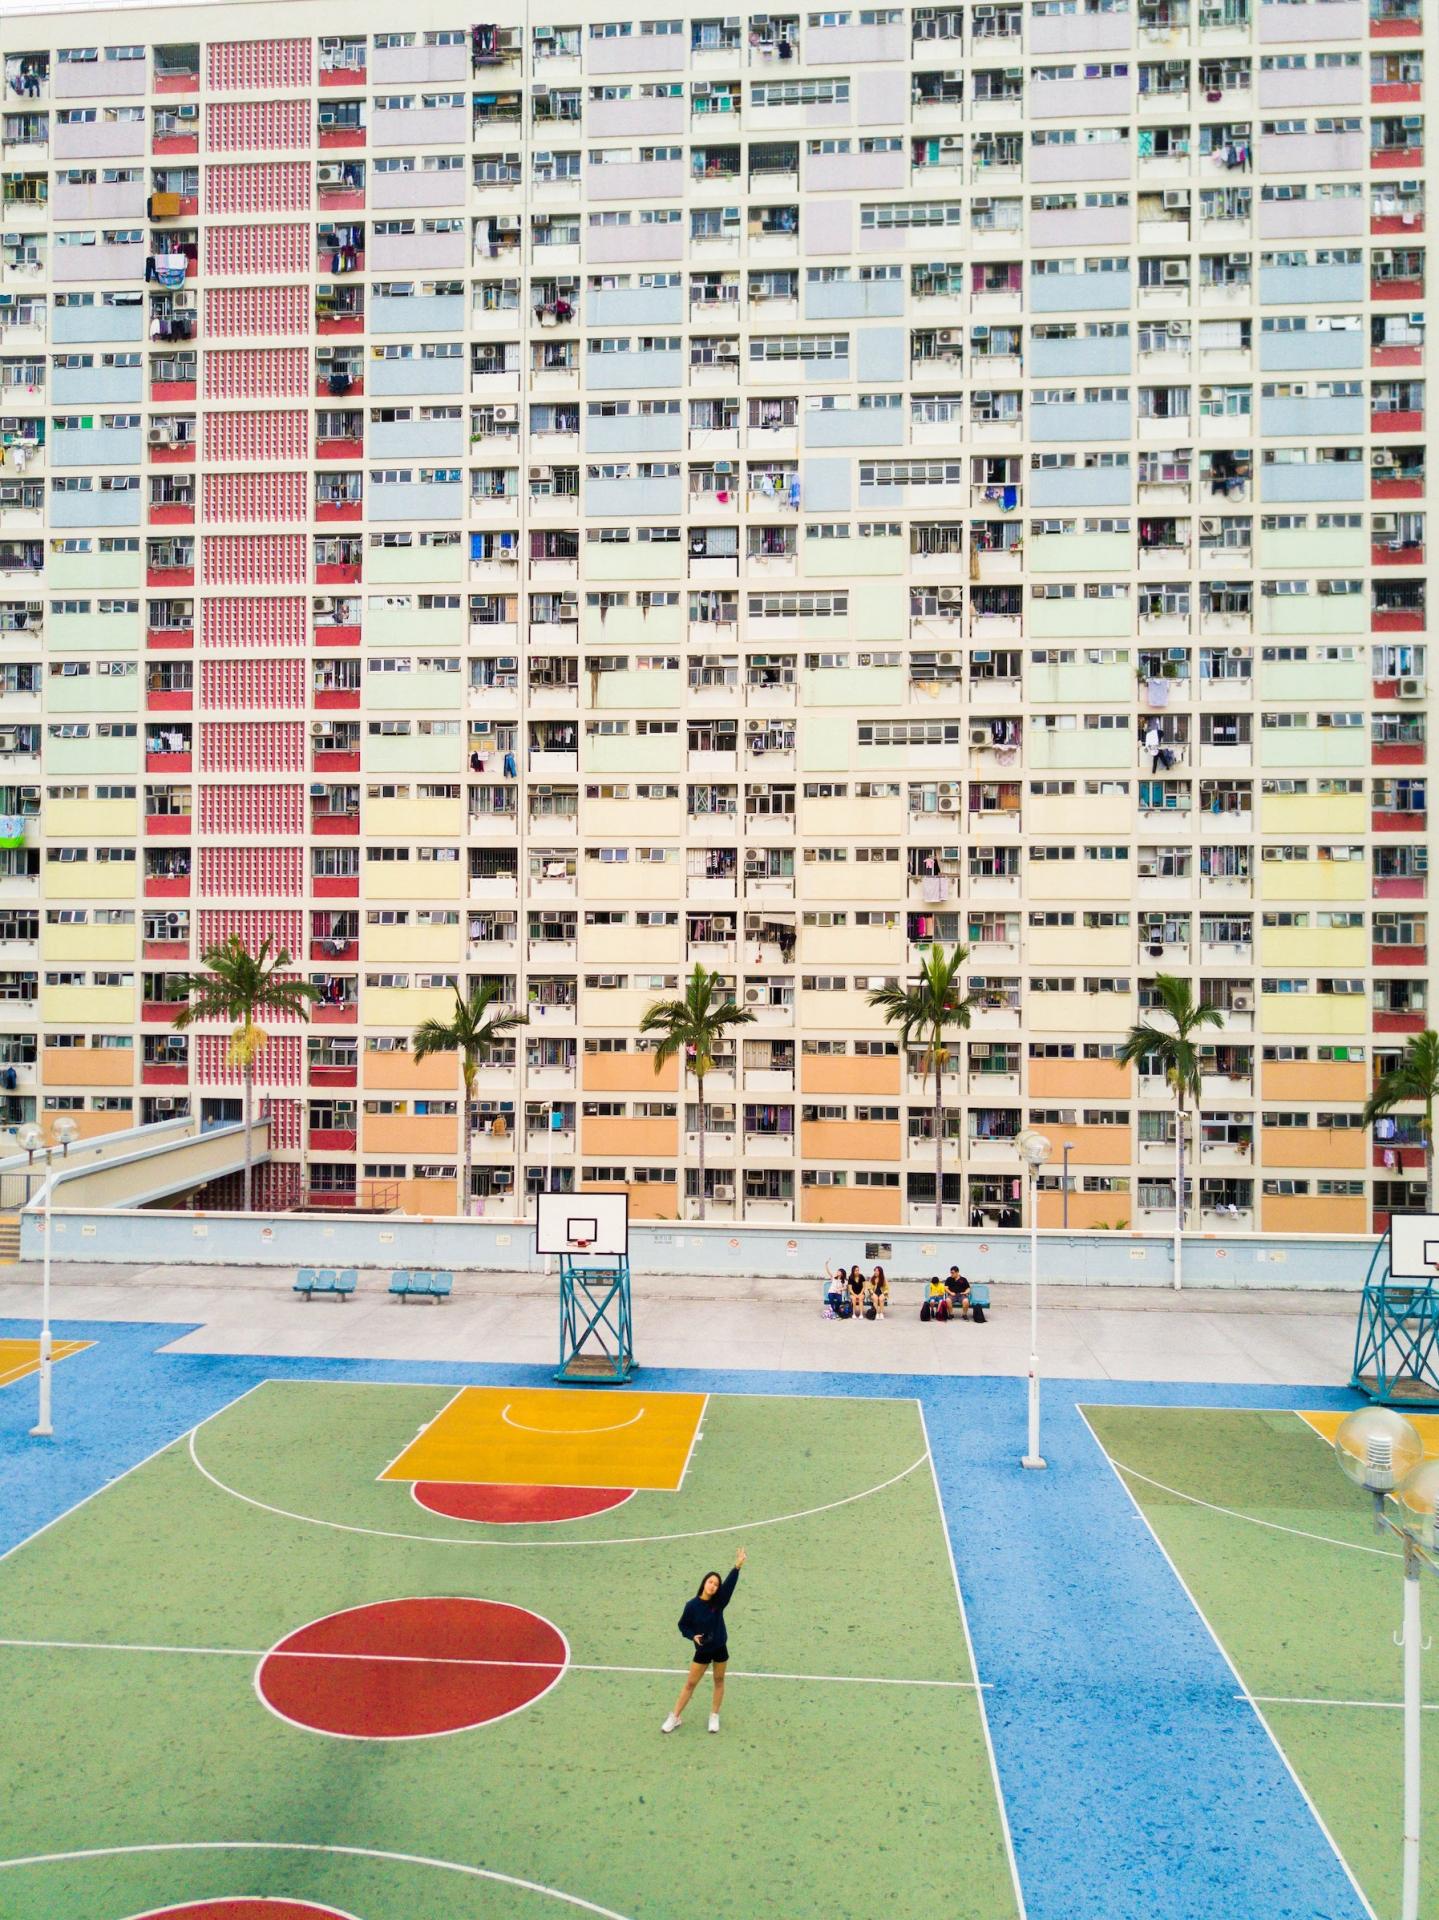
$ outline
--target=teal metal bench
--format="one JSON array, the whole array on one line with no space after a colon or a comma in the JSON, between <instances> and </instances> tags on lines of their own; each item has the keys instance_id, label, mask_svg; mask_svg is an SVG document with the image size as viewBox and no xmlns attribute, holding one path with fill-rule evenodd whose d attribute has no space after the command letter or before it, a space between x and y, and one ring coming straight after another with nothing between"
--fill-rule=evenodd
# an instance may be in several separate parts
<instances>
[{"instance_id":1,"label":"teal metal bench","mask_svg":"<svg viewBox=\"0 0 1439 1920\"><path fill-rule=\"evenodd\" d=\"M967 1298L967 1307L972 1317L976 1309L987 1314L990 1309L990 1291L987 1283L972 1283Z\"/></svg>"},{"instance_id":2,"label":"teal metal bench","mask_svg":"<svg viewBox=\"0 0 1439 1920\"><path fill-rule=\"evenodd\" d=\"M394 1270L388 1291L403 1303L410 1298L433 1299L437 1303L449 1297L453 1287L453 1273L443 1270Z\"/></svg>"},{"instance_id":3,"label":"teal metal bench","mask_svg":"<svg viewBox=\"0 0 1439 1920\"><path fill-rule=\"evenodd\" d=\"M293 1290L307 1300L318 1294L330 1294L343 1301L357 1289L357 1269L300 1268Z\"/></svg>"}]
</instances>

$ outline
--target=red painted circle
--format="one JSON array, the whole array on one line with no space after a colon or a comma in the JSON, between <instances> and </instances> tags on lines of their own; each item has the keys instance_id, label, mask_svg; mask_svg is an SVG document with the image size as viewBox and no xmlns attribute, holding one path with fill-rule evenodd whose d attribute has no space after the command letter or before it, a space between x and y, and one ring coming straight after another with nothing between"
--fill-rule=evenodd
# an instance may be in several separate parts
<instances>
[{"instance_id":1,"label":"red painted circle","mask_svg":"<svg viewBox=\"0 0 1439 1920\"><path fill-rule=\"evenodd\" d=\"M306 1903L268 1898L218 1898L164 1908L136 1916L134 1920L350 1920L336 1909Z\"/></svg>"},{"instance_id":2,"label":"red painted circle","mask_svg":"<svg viewBox=\"0 0 1439 1920\"><path fill-rule=\"evenodd\" d=\"M279 1716L311 1730L358 1739L406 1739L453 1732L498 1720L534 1702L558 1681L568 1658L568 1646L559 1630L534 1612L504 1603L461 1597L416 1597L376 1603L331 1614L292 1633L262 1659L255 1678L259 1695Z\"/></svg>"},{"instance_id":3,"label":"red painted circle","mask_svg":"<svg viewBox=\"0 0 1439 1920\"><path fill-rule=\"evenodd\" d=\"M414 1484L413 1496L421 1507L446 1517L469 1522L503 1525L559 1522L595 1515L619 1506L632 1497L632 1490L591 1488L465 1483L419 1483Z\"/></svg>"}]
</instances>

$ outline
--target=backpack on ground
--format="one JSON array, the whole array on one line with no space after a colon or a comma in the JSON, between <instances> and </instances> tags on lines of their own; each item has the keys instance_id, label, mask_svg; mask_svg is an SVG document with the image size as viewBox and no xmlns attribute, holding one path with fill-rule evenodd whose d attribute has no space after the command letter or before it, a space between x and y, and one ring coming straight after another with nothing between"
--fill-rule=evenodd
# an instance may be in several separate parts
<instances>
[{"instance_id":1,"label":"backpack on ground","mask_svg":"<svg viewBox=\"0 0 1439 1920\"><path fill-rule=\"evenodd\" d=\"M922 1322L929 1322L932 1316L932 1306L929 1300L925 1299L921 1305L920 1316Z\"/></svg>"}]
</instances>

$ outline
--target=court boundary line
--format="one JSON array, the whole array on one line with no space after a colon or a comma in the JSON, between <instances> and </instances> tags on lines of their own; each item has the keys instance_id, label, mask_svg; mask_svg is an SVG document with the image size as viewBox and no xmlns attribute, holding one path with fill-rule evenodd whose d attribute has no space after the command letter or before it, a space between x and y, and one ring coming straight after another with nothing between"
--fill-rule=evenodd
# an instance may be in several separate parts
<instances>
[{"instance_id":1,"label":"court boundary line","mask_svg":"<svg viewBox=\"0 0 1439 1920\"><path fill-rule=\"evenodd\" d=\"M373 1664L551 1669L555 1663L500 1658L292 1651L280 1651L280 1643L269 1649L188 1646L153 1643L120 1643L0 1637L0 1649L138 1654L165 1657L204 1657L264 1660L269 1658L363 1662ZM862 1685L974 1692L993 1690L994 1682L924 1677L816 1674L729 1669L728 1678L812 1684ZM566 1660L563 1672L683 1678L688 1667L675 1668Z\"/></svg>"},{"instance_id":2,"label":"court boundary line","mask_svg":"<svg viewBox=\"0 0 1439 1920\"><path fill-rule=\"evenodd\" d=\"M682 1491L698 1443L703 1434L704 1424L709 1412L711 1395L709 1390L705 1390L700 1408L692 1429L690 1443L674 1490L677 1494Z\"/></svg>"},{"instance_id":3,"label":"court boundary line","mask_svg":"<svg viewBox=\"0 0 1439 1920\"><path fill-rule=\"evenodd\" d=\"M971 1683L978 1706L981 1728L988 1757L1002 1837L1009 1866L1019 1920L1027 1920L1027 1910L1000 1773L985 1701L985 1691L993 1685L981 1679L953 1549L947 1516L931 1444L923 1400L915 1396L913 1402L918 1414L930 1469L940 1527L953 1580L956 1602L972 1677Z\"/></svg>"},{"instance_id":4,"label":"court boundary line","mask_svg":"<svg viewBox=\"0 0 1439 1920\"><path fill-rule=\"evenodd\" d=\"M1254 1695L1254 1698L1263 1704L1290 1706L1316 1706L1399 1711L1404 1711L1404 1703L1400 1701L1380 1701L1345 1699L1329 1699L1316 1697ZM1421 1710L1439 1714L1439 1702L1421 1702Z\"/></svg>"},{"instance_id":5,"label":"court boundary line","mask_svg":"<svg viewBox=\"0 0 1439 1920\"><path fill-rule=\"evenodd\" d=\"M1348 1542L1281 1523L1268 1520L1220 1505L1166 1484L1106 1454L1115 1470L1173 1497L1215 1513L1269 1530L1333 1547L1399 1561L1403 1555L1390 1550L1353 1542Z\"/></svg>"},{"instance_id":6,"label":"court boundary line","mask_svg":"<svg viewBox=\"0 0 1439 1920\"><path fill-rule=\"evenodd\" d=\"M411 1437L398 1452L375 1477L375 1484L387 1483L387 1477L394 1468L430 1429L468 1390L467 1386L461 1384L428 1419L422 1422ZM397 1385L403 1383L389 1383Z\"/></svg>"},{"instance_id":7,"label":"court boundary line","mask_svg":"<svg viewBox=\"0 0 1439 1920\"><path fill-rule=\"evenodd\" d=\"M439 1869L535 1893L607 1920L627 1920L627 1916L578 1895L497 1870L415 1854L343 1844L235 1840L132 1844L112 1847L80 1849L0 1859L0 1871L78 1861L154 1854L196 1852L280 1852L306 1854L331 1854Z\"/></svg>"},{"instance_id":8,"label":"court boundary line","mask_svg":"<svg viewBox=\"0 0 1439 1920\"><path fill-rule=\"evenodd\" d=\"M1120 1470L1089 1421L1083 1407L1076 1404L1076 1410L1101 1458L1105 1461L1177 1585L1232 1676L1238 1690L1234 1697L1248 1706L1318 1828L1368 1920L1380 1919L1336 1840L1236 1664L1176 1564Z\"/></svg>"},{"instance_id":9,"label":"court boundary line","mask_svg":"<svg viewBox=\"0 0 1439 1920\"><path fill-rule=\"evenodd\" d=\"M276 1517L340 1532L419 1543L477 1548L517 1548L541 1550L579 1550L591 1548L655 1544L749 1531L818 1516L885 1491L918 1470L929 1456L927 1451L882 1482L812 1508L747 1521L649 1536L518 1541L408 1532L362 1525L299 1513L258 1499L229 1485L204 1465L197 1452L197 1436L204 1428L268 1382L263 1379L235 1399L211 1413L178 1438L186 1439L189 1456L198 1473L221 1493ZM883 1404L904 1405L906 1396L883 1397ZM782 1401L791 1396L773 1396ZM881 1397L866 1396L871 1402ZM811 1395L802 1398L829 1398ZM734 1396L748 1398L771 1396Z\"/></svg>"},{"instance_id":10,"label":"court boundary line","mask_svg":"<svg viewBox=\"0 0 1439 1920\"><path fill-rule=\"evenodd\" d=\"M282 1652L283 1642L278 1642L256 1662L251 1684L259 1703L281 1722L303 1732L364 1744L379 1744L448 1738L500 1723L536 1705L553 1691L569 1669L571 1648L566 1634L551 1620L534 1609L503 1601L486 1603L529 1614L556 1634L564 1650L560 1662L453 1660L414 1655L397 1662L391 1657L380 1656L384 1664L491 1666L553 1672L552 1680L536 1694L505 1712L458 1726L411 1734L361 1735L313 1725L284 1713L268 1700L260 1682L268 1659L300 1659L324 1657L302 1651ZM338 1616L335 1609L289 1630L286 1639ZM480 1599L484 1596L404 1595L401 1599ZM382 1601L364 1603L357 1609L340 1609L338 1614L394 1604ZM374 1660L374 1655L341 1655L343 1659Z\"/></svg>"}]
</instances>

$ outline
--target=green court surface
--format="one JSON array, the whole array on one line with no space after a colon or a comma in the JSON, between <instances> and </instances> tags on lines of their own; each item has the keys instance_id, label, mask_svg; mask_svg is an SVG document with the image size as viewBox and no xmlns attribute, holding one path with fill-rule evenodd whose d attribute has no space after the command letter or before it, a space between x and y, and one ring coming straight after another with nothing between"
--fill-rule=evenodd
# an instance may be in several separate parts
<instances>
[{"instance_id":1,"label":"green court surface","mask_svg":"<svg viewBox=\"0 0 1439 1920\"><path fill-rule=\"evenodd\" d=\"M421 1507L407 1485L378 1478L454 1395L450 1387L290 1381L264 1383L0 1561L0 1860L28 1859L0 1875L4 1920L119 1920L192 1903L270 1897L361 1920L535 1920L573 1910L621 1916L942 1914L958 1920L1010 1920L1018 1911L1004 1824L922 1420L913 1401L710 1396L680 1491L644 1492L587 1519L503 1526L449 1518ZM459 1609L481 1600L527 1611L563 1634L568 1653L527 1702L430 1737L342 1737L281 1717L259 1670L264 1653L307 1624L346 1610L413 1599ZM344 1711L404 1714L411 1688L493 1669L501 1688L539 1660L482 1656L458 1642L456 1652L343 1653L268 1663L288 1683L343 1672ZM708 1680L676 1736L659 1734L688 1655L675 1621L707 1567L727 1568L741 1542L750 1554L730 1616L731 1668L722 1735L707 1736Z\"/></svg>"},{"instance_id":2,"label":"green court surface","mask_svg":"<svg viewBox=\"0 0 1439 1920\"><path fill-rule=\"evenodd\" d=\"M1373 1908L1381 1914L1398 1910L1401 1849L1401 1658L1389 1631L1398 1628L1402 1604L1402 1561L1393 1541L1374 1534L1366 1500L1341 1476L1327 1441L1297 1412L1106 1406L1081 1409L1231 1663ZM1431 1780L1439 1764L1439 1653L1425 1655L1424 1767ZM1439 1864L1430 1848L1421 1912L1439 1916ZM1435 1622L1434 1589L1426 1581L1429 1619Z\"/></svg>"}]
</instances>

